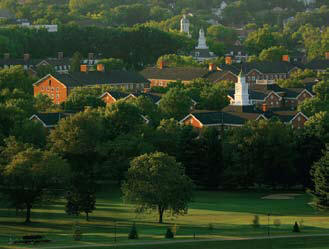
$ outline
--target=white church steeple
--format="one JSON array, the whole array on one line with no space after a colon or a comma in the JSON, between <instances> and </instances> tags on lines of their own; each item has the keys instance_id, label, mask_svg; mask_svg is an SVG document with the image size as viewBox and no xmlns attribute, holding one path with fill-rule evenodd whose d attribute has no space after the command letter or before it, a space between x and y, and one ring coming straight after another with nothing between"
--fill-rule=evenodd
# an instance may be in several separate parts
<instances>
[{"instance_id":1,"label":"white church steeple","mask_svg":"<svg viewBox=\"0 0 329 249\"><path fill-rule=\"evenodd\" d=\"M208 45L207 47L206 42L205 34L203 29L200 29L199 34L198 47L197 45L196 49L208 49Z\"/></svg>"},{"instance_id":2,"label":"white church steeple","mask_svg":"<svg viewBox=\"0 0 329 249\"><path fill-rule=\"evenodd\" d=\"M249 87L246 81L245 75L243 74L242 69L238 77L238 81L235 85L234 104L232 105L239 106L250 106L251 104L249 97L249 93L248 89Z\"/></svg>"},{"instance_id":3,"label":"white church steeple","mask_svg":"<svg viewBox=\"0 0 329 249\"><path fill-rule=\"evenodd\" d=\"M190 35L190 30L189 32L190 27L190 23L186 16L187 15L183 15L183 17L180 22L180 32L182 33L186 33L189 37Z\"/></svg>"}]
</instances>

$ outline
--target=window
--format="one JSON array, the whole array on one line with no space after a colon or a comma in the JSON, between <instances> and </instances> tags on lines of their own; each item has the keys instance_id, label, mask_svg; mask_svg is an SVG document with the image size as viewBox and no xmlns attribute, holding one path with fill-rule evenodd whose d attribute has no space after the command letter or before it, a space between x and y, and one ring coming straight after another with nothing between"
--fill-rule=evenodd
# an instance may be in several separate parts
<instances>
[{"instance_id":1,"label":"window","mask_svg":"<svg viewBox=\"0 0 329 249\"><path fill-rule=\"evenodd\" d=\"M277 100L276 104L279 105L279 102Z\"/></svg>"},{"instance_id":2,"label":"window","mask_svg":"<svg viewBox=\"0 0 329 249\"><path fill-rule=\"evenodd\" d=\"M301 121L301 117L299 115L298 120L299 123Z\"/></svg>"},{"instance_id":3,"label":"window","mask_svg":"<svg viewBox=\"0 0 329 249\"><path fill-rule=\"evenodd\" d=\"M44 89L42 86L41 88L42 92Z\"/></svg>"},{"instance_id":4,"label":"window","mask_svg":"<svg viewBox=\"0 0 329 249\"><path fill-rule=\"evenodd\" d=\"M56 94L56 98L59 99L59 94Z\"/></svg>"},{"instance_id":5,"label":"window","mask_svg":"<svg viewBox=\"0 0 329 249\"><path fill-rule=\"evenodd\" d=\"M48 92L49 89L47 85L46 89Z\"/></svg>"},{"instance_id":6,"label":"window","mask_svg":"<svg viewBox=\"0 0 329 249\"><path fill-rule=\"evenodd\" d=\"M56 89L57 93L59 90L58 86Z\"/></svg>"},{"instance_id":7,"label":"window","mask_svg":"<svg viewBox=\"0 0 329 249\"><path fill-rule=\"evenodd\" d=\"M54 94L51 94L51 98L54 98Z\"/></svg>"},{"instance_id":8,"label":"window","mask_svg":"<svg viewBox=\"0 0 329 249\"><path fill-rule=\"evenodd\" d=\"M54 91L54 87L52 87L51 90Z\"/></svg>"},{"instance_id":9,"label":"window","mask_svg":"<svg viewBox=\"0 0 329 249\"><path fill-rule=\"evenodd\" d=\"M51 86L51 80L48 81L49 86Z\"/></svg>"},{"instance_id":10,"label":"window","mask_svg":"<svg viewBox=\"0 0 329 249\"><path fill-rule=\"evenodd\" d=\"M273 100L274 96L272 94L270 98L272 99L270 100Z\"/></svg>"}]
</instances>

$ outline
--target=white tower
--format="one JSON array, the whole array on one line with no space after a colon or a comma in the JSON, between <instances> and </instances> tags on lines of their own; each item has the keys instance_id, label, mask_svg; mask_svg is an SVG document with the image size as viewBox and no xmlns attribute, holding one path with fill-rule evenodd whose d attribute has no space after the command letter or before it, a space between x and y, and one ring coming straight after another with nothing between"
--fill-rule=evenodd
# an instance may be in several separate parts
<instances>
[{"instance_id":1,"label":"white tower","mask_svg":"<svg viewBox=\"0 0 329 249\"><path fill-rule=\"evenodd\" d=\"M190 26L190 22L189 21L186 17L186 15L183 15L183 17L180 22L180 32L183 33L187 33L185 34L190 35L190 31L189 30Z\"/></svg>"},{"instance_id":2,"label":"white tower","mask_svg":"<svg viewBox=\"0 0 329 249\"><path fill-rule=\"evenodd\" d=\"M246 83L246 79L242 71L242 69L238 77L238 81L235 85L234 104L236 106L250 106L251 104L249 99L248 84Z\"/></svg>"},{"instance_id":3,"label":"white tower","mask_svg":"<svg viewBox=\"0 0 329 249\"><path fill-rule=\"evenodd\" d=\"M207 47L206 42L205 34L203 29L200 29L199 34L198 47L197 45L196 49L208 49L208 45Z\"/></svg>"}]
</instances>

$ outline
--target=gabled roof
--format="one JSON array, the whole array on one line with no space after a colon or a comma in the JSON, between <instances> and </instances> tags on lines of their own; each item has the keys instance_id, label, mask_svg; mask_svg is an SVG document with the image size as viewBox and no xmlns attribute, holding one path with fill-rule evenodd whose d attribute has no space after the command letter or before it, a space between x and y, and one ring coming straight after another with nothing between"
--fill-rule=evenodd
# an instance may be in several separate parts
<instances>
[{"instance_id":1,"label":"gabled roof","mask_svg":"<svg viewBox=\"0 0 329 249\"><path fill-rule=\"evenodd\" d=\"M98 85L107 84L118 84L131 83L129 84L138 83L145 83L149 81L143 77L143 76L135 72L127 71L112 70L108 72L99 72L97 71L85 73L84 72L62 73L63 74L57 73L52 74L46 76L33 84L35 85L42 81L48 77L52 76L58 80L62 83L69 87L84 86Z\"/></svg>"},{"instance_id":2,"label":"gabled roof","mask_svg":"<svg viewBox=\"0 0 329 249\"><path fill-rule=\"evenodd\" d=\"M197 78L201 78L208 73L208 69L196 67L165 67L162 69L155 67L150 67L146 68L140 72L145 78L150 79L155 79L170 80L175 81L180 80L185 81L189 81L193 80Z\"/></svg>"},{"instance_id":3,"label":"gabled roof","mask_svg":"<svg viewBox=\"0 0 329 249\"><path fill-rule=\"evenodd\" d=\"M71 113L63 113L58 112L54 113L39 113L35 114L30 117L30 120L36 119L40 121L44 127L49 128L56 126L57 124L60 120L69 116L73 114Z\"/></svg>"},{"instance_id":4,"label":"gabled roof","mask_svg":"<svg viewBox=\"0 0 329 249\"><path fill-rule=\"evenodd\" d=\"M282 61L274 62L263 61L261 62L249 62L238 64L226 65L228 64L221 65L220 68L224 70L230 71L236 75L238 75L241 70L242 69L245 74L247 74L253 70L256 70L264 74L279 73L288 73L295 68L300 68L297 65L289 62Z\"/></svg>"},{"instance_id":5,"label":"gabled roof","mask_svg":"<svg viewBox=\"0 0 329 249\"><path fill-rule=\"evenodd\" d=\"M98 98L102 98L106 95L110 95L117 100L128 97L129 95L129 93L127 93L116 91L108 91L104 93Z\"/></svg>"},{"instance_id":6,"label":"gabled roof","mask_svg":"<svg viewBox=\"0 0 329 249\"><path fill-rule=\"evenodd\" d=\"M329 68L329 60L314 60L310 62L305 65L305 67L313 70L325 70Z\"/></svg>"}]
</instances>

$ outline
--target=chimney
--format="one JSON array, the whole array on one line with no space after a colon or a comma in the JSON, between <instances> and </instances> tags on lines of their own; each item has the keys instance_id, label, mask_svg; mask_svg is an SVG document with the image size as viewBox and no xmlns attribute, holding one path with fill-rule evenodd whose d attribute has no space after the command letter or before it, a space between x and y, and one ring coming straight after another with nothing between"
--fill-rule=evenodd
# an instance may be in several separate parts
<instances>
[{"instance_id":1,"label":"chimney","mask_svg":"<svg viewBox=\"0 0 329 249\"><path fill-rule=\"evenodd\" d=\"M210 63L209 66L209 71L215 71L216 69L216 65L214 63Z\"/></svg>"},{"instance_id":2,"label":"chimney","mask_svg":"<svg viewBox=\"0 0 329 249\"><path fill-rule=\"evenodd\" d=\"M97 71L100 72L105 72L105 69L104 64L97 64Z\"/></svg>"},{"instance_id":3,"label":"chimney","mask_svg":"<svg viewBox=\"0 0 329 249\"><path fill-rule=\"evenodd\" d=\"M58 52L58 57L57 55L58 60L62 60L64 57L64 53L62 52Z\"/></svg>"},{"instance_id":4,"label":"chimney","mask_svg":"<svg viewBox=\"0 0 329 249\"><path fill-rule=\"evenodd\" d=\"M329 52L325 52L325 59L328 60L329 60Z\"/></svg>"},{"instance_id":5,"label":"chimney","mask_svg":"<svg viewBox=\"0 0 329 249\"><path fill-rule=\"evenodd\" d=\"M25 53L23 57L24 59L24 61L28 61L30 58L30 54L29 53Z\"/></svg>"},{"instance_id":6,"label":"chimney","mask_svg":"<svg viewBox=\"0 0 329 249\"><path fill-rule=\"evenodd\" d=\"M94 60L94 53L88 53L88 60Z\"/></svg>"},{"instance_id":7,"label":"chimney","mask_svg":"<svg viewBox=\"0 0 329 249\"><path fill-rule=\"evenodd\" d=\"M5 53L4 56L5 61L6 60L10 59L10 53Z\"/></svg>"},{"instance_id":8,"label":"chimney","mask_svg":"<svg viewBox=\"0 0 329 249\"><path fill-rule=\"evenodd\" d=\"M263 103L262 106L262 110L264 113L268 111L268 107L266 103Z\"/></svg>"},{"instance_id":9,"label":"chimney","mask_svg":"<svg viewBox=\"0 0 329 249\"><path fill-rule=\"evenodd\" d=\"M159 69L163 69L165 66L165 62L163 60L159 62L159 67L158 65Z\"/></svg>"},{"instance_id":10,"label":"chimney","mask_svg":"<svg viewBox=\"0 0 329 249\"><path fill-rule=\"evenodd\" d=\"M283 55L282 57L282 61L289 62L290 62L290 60L289 55Z\"/></svg>"},{"instance_id":11,"label":"chimney","mask_svg":"<svg viewBox=\"0 0 329 249\"><path fill-rule=\"evenodd\" d=\"M225 64L230 65L232 64L232 58L230 56L226 56L228 57L225 57Z\"/></svg>"},{"instance_id":12,"label":"chimney","mask_svg":"<svg viewBox=\"0 0 329 249\"><path fill-rule=\"evenodd\" d=\"M88 72L88 66L86 65L80 65L80 71L86 73Z\"/></svg>"}]
</instances>

